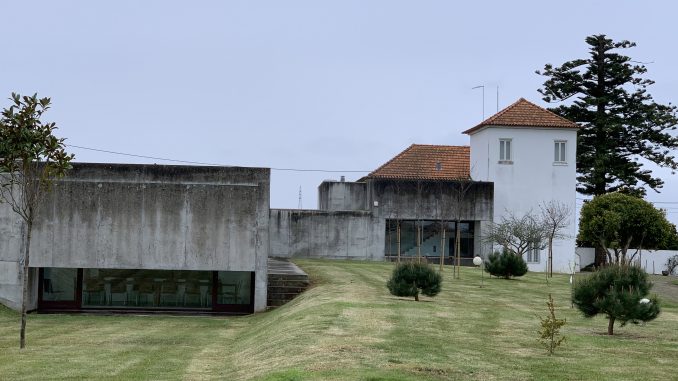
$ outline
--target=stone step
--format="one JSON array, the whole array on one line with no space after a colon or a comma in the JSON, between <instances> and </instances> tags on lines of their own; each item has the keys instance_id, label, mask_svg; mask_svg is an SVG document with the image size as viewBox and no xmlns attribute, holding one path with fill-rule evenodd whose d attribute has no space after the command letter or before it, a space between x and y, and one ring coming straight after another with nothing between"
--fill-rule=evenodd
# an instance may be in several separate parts
<instances>
[{"instance_id":1,"label":"stone step","mask_svg":"<svg viewBox=\"0 0 678 381\"><path fill-rule=\"evenodd\" d=\"M302 293L300 292L292 292L280 291L277 291L273 292L269 292L270 298L276 298L281 299L285 298L290 300Z\"/></svg>"},{"instance_id":2,"label":"stone step","mask_svg":"<svg viewBox=\"0 0 678 381\"><path fill-rule=\"evenodd\" d=\"M290 281L282 280L269 281L268 283L269 287L274 287L308 287L309 283L308 281L304 281L294 280Z\"/></svg>"},{"instance_id":3,"label":"stone step","mask_svg":"<svg viewBox=\"0 0 678 381\"><path fill-rule=\"evenodd\" d=\"M275 274L268 274L268 280L271 281L281 280L288 281L296 280L297 281L308 281L308 276L306 275L297 275Z\"/></svg>"},{"instance_id":4,"label":"stone step","mask_svg":"<svg viewBox=\"0 0 678 381\"><path fill-rule=\"evenodd\" d=\"M304 292L306 289L306 287L269 287L268 289L268 293L283 293L292 294L294 293L298 294Z\"/></svg>"},{"instance_id":5,"label":"stone step","mask_svg":"<svg viewBox=\"0 0 678 381\"><path fill-rule=\"evenodd\" d=\"M283 260L269 259L269 273L267 278L268 282L268 294L267 303L268 307L277 307L283 305L293 299L308 288L310 282L307 274L306 274L294 264Z\"/></svg>"}]
</instances>

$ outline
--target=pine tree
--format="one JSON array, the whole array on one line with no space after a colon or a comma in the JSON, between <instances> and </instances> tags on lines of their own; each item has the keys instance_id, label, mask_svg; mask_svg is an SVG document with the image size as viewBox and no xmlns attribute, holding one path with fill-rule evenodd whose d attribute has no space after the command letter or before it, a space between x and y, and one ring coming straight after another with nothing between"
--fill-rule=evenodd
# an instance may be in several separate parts
<instances>
[{"instance_id":1,"label":"pine tree","mask_svg":"<svg viewBox=\"0 0 678 381\"><path fill-rule=\"evenodd\" d=\"M602 268L591 275L577 282L574 289L573 302L586 318L590 318L600 314L606 315L608 319L608 334L613 336L614 322L619 321L622 327L629 322L637 324L655 319L660 314L660 307L656 296L647 297L652 286L647 274L638 267L621 264L614 264Z\"/></svg>"},{"instance_id":2,"label":"pine tree","mask_svg":"<svg viewBox=\"0 0 678 381\"><path fill-rule=\"evenodd\" d=\"M555 314L555 306L551 294L549 294L548 302L546 303L550 314L544 318L540 318L541 322L541 327L539 331L539 337L538 341L545 347L549 355L552 355L557 347L558 347L565 341L565 337L560 334L560 330L566 323L566 319L558 319Z\"/></svg>"},{"instance_id":3,"label":"pine tree","mask_svg":"<svg viewBox=\"0 0 678 381\"><path fill-rule=\"evenodd\" d=\"M391 277L387 283L387 287L392 295L404 297L412 296L419 302L419 293L430 297L434 297L441 291L442 281L442 276L425 263L413 262L404 262L396 265Z\"/></svg>"},{"instance_id":4,"label":"pine tree","mask_svg":"<svg viewBox=\"0 0 678 381\"><path fill-rule=\"evenodd\" d=\"M501 277L508 279L515 277L519 277L524 275L528 272L528 268L527 264L521 255L513 253L506 249L504 249L501 253L495 252L489 255L488 259L485 263L485 271L494 276Z\"/></svg>"},{"instance_id":5,"label":"pine tree","mask_svg":"<svg viewBox=\"0 0 678 381\"><path fill-rule=\"evenodd\" d=\"M647 71L646 66L614 51L634 47L636 43L625 41L615 42L604 35L594 35L586 38L586 42L589 46L589 57L566 62L559 67L548 64L538 74L548 77L539 91L546 102L569 102L549 110L577 123L582 127L578 134L577 151L578 192L589 195L597 195L617 191L622 191L641 196L645 195L645 186L657 191L662 187L664 181L656 177L637 160L643 158L661 167L678 168L678 164L670 150L678 148L678 137L670 135L669 131L675 130L678 123L676 106L657 104L646 90L654 81L642 77Z\"/></svg>"}]
</instances>

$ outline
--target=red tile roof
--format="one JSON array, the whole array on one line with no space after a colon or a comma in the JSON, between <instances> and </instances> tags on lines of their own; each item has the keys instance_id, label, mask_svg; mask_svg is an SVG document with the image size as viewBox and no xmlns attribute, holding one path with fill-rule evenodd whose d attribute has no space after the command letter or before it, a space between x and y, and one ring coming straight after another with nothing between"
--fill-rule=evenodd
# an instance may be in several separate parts
<instances>
[{"instance_id":1,"label":"red tile roof","mask_svg":"<svg viewBox=\"0 0 678 381\"><path fill-rule=\"evenodd\" d=\"M414 180L453 180L470 177L470 146L421 145L413 144L405 150L365 177L368 178L397 179Z\"/></svg>"},{"instance_id":2,"label":"red tile roof","mask_svg":"<svg viewBox=\"0 0 678 381\"><path fill-rule=\"evenodd\" d=\"M490 117L476 126L463 132L465 134L471 134L486 126L509 126L524 127L557 128L580 128L577 124L554 113L524 99L520 98L518 101L509 106Z\"/></svg>"}]
</instances>

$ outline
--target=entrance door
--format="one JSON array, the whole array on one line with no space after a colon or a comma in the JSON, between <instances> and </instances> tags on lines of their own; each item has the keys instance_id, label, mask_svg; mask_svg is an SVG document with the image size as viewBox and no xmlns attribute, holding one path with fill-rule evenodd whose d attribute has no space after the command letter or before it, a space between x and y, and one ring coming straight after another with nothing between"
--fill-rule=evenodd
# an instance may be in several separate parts
<instances>
[{"instance_id":1,"label":"entrance door","mask_svg":"<svg viewBox=\"0 0 678 381\"><path fill-rule=\"evenodd\" d=\"M82 272L74 268L40 268L39 279L38 307L43 310L56 309L80 309L81 301L81 294L79 285L81 284L82 276Z\"/></svg>"}]
</instances>

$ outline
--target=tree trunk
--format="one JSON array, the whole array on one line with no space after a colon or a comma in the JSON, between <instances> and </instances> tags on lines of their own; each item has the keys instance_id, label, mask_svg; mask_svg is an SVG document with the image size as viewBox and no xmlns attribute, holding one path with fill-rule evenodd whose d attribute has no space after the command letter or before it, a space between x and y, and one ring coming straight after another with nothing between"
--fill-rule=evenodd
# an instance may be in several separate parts
<instances>
[{"instance_id":1,"label":"tree trunk","mask_svg":"<svg viewBox=\"0 0 678 381\"><path fill-rule=\"evenodd\" d=\"M458 219L456 222L456 226L455 247L456 269L456 278L460 280L460 241L461 235L460 222Z\"/></svg>"},{"instance_id":2,"label":"tree trunk","mask_svg":"<svg viewBox=\"0 0 678 381\"><path fill-rule=\"evenodd\" d=\"M32 217L27 222L26 240L24 248L24 257L22 283L22 293L21 314L20 337L20 349L25 349L25 338L27 315L27 304L29 296L29 265L30 243L32 231Z\"/></svg>"},{"instance_id":3,"label":"tree trunk","mask_svg":"<svg viewBox=\"0 0 678 381\"><path fill-rule=\"evenodd\" d=\"M600 267L606 263L607 259L607 257L606 250L598 246L596 246L595 251L595 257L594 264L596 268Z\"/></svg>"},{"instance_id":4,"label":"tree trunk","mask_svg":"<svg viewBox=\"0 0 678 381\"><path fill-rule=\"evenodd\" d=\"M400 221L397 221L397 232L396 236L397 244L397 263L400 263L401 259L401 230Z\"/></svg>"},{"instance_id":5,"label":"tree trunk","mask_svg":"<svg viewBox=\"0 0 678 381\"><path fill-rule=\"evenodd\" d=\"M441 233L441 238L440 257L440 271L443 271L444 267L444 263L445 245L445 231L444 224Z\"/></svg>"},{"instance_id":6,"label":"tree trunk","mask_svg":"<svg viewBox=\"0 0 678 381\"><path fill-rule=\"evenodd\" d=\"M609 334L607 335L613 335L613 333L615 318L613 317L609 317L608 329L607 333Z\"/></svg>"},{"instance_id":7,"label":"tree trunk","mask_svg":"<svg viewBox=\"0 0 678 381\"><path fill-rule=\"evenodd\" d=\"M421 263L421 226L417 226L417 263Z\"/></svg>"},{"instance_id":8,"label":"tree trunk","mask_svg":"<svg viewBox=\"0 0 678 381\"><path fill-rule=\"evenodd\" d=\"M553 259L553 238L549 237L549 244L548 263L548 269L547 269L549 277L553 277L553 263L552 265Z\"/></svg>"},{"instance_id":9,"label":"tree trunk","mask_svg":"<svg viewBox=\"0 0 678 381\"><path fill-rule=\"evenodd\" d=\"M415 301L419 301L419 298L418 293L419 292L415 293L414 298L415 296Z\"/></svg>"}]
</instances>

